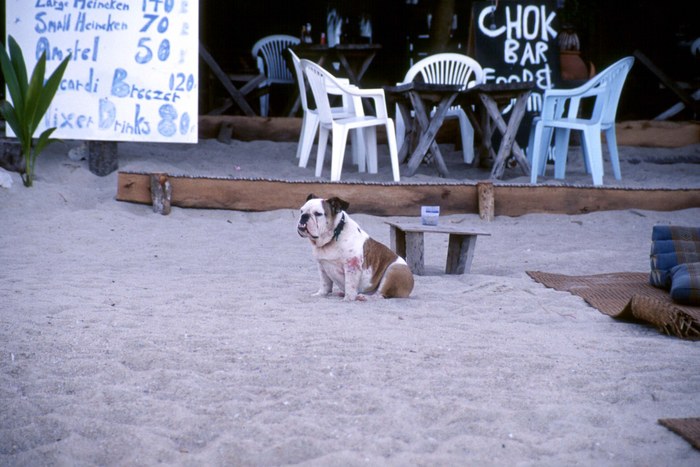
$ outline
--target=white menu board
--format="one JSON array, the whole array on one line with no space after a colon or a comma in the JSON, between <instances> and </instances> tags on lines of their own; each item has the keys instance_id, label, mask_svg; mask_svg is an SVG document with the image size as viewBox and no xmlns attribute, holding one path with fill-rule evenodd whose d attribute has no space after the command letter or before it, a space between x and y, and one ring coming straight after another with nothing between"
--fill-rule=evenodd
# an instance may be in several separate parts
<instances>
[{"instance_id":1,"label":"white menu board","mask_svg":"<svg viewBox=\"0 0 700 467\"><path fill-rule=\"evenodd\" d=\"M47 54L47 78L65 56L72 56L56 96L36 134L50 127L56 127L53 137L64 139L117 141L172 142L197 143L198 93L198 26L199 6L197 0L6 0L6 30L21 46L30 73L43 51Z\"/></svg>"}]
</instances>

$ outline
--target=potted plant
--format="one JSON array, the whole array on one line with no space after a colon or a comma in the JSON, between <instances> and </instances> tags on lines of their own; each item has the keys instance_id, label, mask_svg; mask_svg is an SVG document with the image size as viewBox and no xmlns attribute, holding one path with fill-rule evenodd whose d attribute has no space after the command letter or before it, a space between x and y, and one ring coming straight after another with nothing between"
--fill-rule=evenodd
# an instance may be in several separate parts
<instances>
[{"instance_id":1,"label":"potted plant","mask_svg":"<svg viewBox=\"0 0 700 467\"><path fill-rule=\"evenodd\" d=\"M58 66L47 80L44 79L46 67L46 53L44 52L37 63L29 79L22 51L13 37L9 35L9 56L3 44L0 53L0 65L12 103L6 100L0 104L0 114L15 134L20 144L25 164L24 171L20 172L25 186L29 188L33 184L35 160L49 142L56 141L49 137L56 128L49 128L43 131L37 139L33 136L56 93L71 56L67 56Z\"/></svg>"}]
</instances>

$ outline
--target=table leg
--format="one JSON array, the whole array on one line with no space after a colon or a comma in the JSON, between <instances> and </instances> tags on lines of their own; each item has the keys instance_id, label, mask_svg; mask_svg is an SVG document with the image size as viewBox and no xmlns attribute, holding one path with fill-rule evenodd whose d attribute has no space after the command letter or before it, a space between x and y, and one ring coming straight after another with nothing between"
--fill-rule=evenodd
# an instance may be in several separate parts
<instances>
[{"instance_id":1,"label":"table leg","mask_svg":"<svg viewBox=\"0 0 700 467\"><path fill-rule=\"evenodd\" d=\"M372 53L368 55L364 55L361 57L360 66L356 69L352 65L347 55L342 51L337 51L337 56L340 62L347 74L352 84L360 86L361 80L366 72L376 53Z\"/></svg>"},{"instance_id":2,"label":"table leg","mask_svg":"<svg viewBox=\"0 0 700 467\"><path fill-rule=\"evenodd\" d=\"M446 265L446 274L460 274L469 273L473 259L477 235L449 234L448 249Z\"/></svg>"},{"instance_id":3,"label":"table leg","mask_svg":"<svg viewBox=\"0 0 700 467\"><path fill-rule=\"evenodd\" d=\"M199 47L199 53L201 57L210 68L212 72L217 78L234 101L244 113L247 116L255 116L255 113L246 100L243 93L232 84L230 79L220 67L213 57L204 46L200 42Z\"/></svg>"},{"instance_id":4,"label":"table leg","mask_svg":"<svg viewBox=\"0 0 700 467\"><path fill-rule=\"evenodd\" d=\"M406 244L406 254L405 259L412 272L417 275L422 275L424 272L424 236L423 232L405 232Z\"/></svg>"},{"instance_id":5,"label":"table leg","mask_svg":"<svg viewBox=\"0 0 700 467\"><path fill-rule=\"evenodd\" d=\"M412 176L415 172L429 150L432 154L437 166L439 174L444 177L448 176L449 172L446 166L443 158L435 139L437 133L446 115L447 111L454 101L457 95L456 93L440 101L432 118L429 118L428 111L418 93L410 92L410 96L418 126L421 130L421 133L418 145L413 152L408 163L408 170L407 175Z\"/></svg>"},{"instance_id":6,"label":"table leg","mask_svg":"<svg viewBox=\"0 0 700 467\"><path fill-rule=\"evenodd\" d=\"M401 147L398 154L398 160L402 163L406 162L410 151L415 141L415 136L416 130L414 120L408 107L405 102L396 102L399 112L403 120L406 133Z\"/></svg>"},{"instance_id":7,"label":"table leg","mask_svg":"<svg viewBox=\"0 0 700 467\"><path fill-rule=\"evenodd\" d=\"M526 110L527 98L531 92L527 92L519 95L516 99L516 103L511 112L508 123L506 123L495 100L490 96L486 94L478 94L489 116L488 120L492 121L503 136L497 155L494 159L494 163L491 174L491 178L497 179L502 177L507 159L512 152L525 174L529 174L529 164L522 151L515 141L518 128Z\"/></svg>"},{"instance_id":8,"label":"table leg","mask_svg":"<svg viewBox=\"0 0 700 467\"><path fill-rule=\"evenodd\" d=\"M406 255L406 237L404 231L392 225L390 227L390 245L393 251L398 255L405 259Z\"/></svg>"}]
</instances>

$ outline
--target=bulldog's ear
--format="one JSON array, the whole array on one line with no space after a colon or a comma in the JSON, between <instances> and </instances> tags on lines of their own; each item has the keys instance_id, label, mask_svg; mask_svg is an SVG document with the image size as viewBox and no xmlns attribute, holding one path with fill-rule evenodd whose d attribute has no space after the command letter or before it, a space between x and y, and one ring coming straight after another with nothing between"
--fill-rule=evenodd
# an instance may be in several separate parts
<instances>
[{"instance_id":1,"label":"bulldog's ear","mask_svg":"<svg viewBox=\"0 0 700 467\"><path fill-rule=\"evenodd\" d=\"M334 197L327 200L331 208L332 214L336 214L344 210L347 210L349 206L349 203L337 197Z\"/></svg>"},{"instance_id":2,"label":"bulldog's ear","mask_svg":"<svg viewBox=\"0 0 700 467\"><path fill-rule=\"evenodd\" d=\"M317 196L313 194L309 194L306 199L306 201L310 201L309 200L318 198Z\"/></svg>"}]
</instances>

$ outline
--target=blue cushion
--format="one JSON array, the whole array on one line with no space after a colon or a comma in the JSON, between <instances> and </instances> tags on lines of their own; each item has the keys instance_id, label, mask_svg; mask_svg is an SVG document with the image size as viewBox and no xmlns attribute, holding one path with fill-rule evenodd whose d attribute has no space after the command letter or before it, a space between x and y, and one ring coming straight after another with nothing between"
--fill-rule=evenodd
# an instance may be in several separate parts
<instances>
[{"instance_id":1,"label":"blue cushion","mask_svg":"<svg viewBox=\"0 0 700 467\"><path fill-rule=\"evenodd\" d=\"M700 262L700 228L692 227L661 225L653 226L650 257L651 269L649 279L651 285L668 290L671 286L671 269L679 264Z\"/></svg>"},{"instance_id":2,"label":"blue cushion","mask_svg":"<svg viewBox=\"0 0 700 467\"><path fill-rule=\"evenodd\" d=\"M654 254L650 256L651 267L650 280L650 284L661 288L668 289L671 284L671 280L670 273L671 269L680 264L700 262L700 252L687 252L680 251L668 253Z\"/></svg>"},{"instance_id":3,"label":"blue cushion","mask_svg":"<svg viewBox=\"0 0 700 467\"><path fill-rule=\"evenodd\" d=\"M671 226L669 225L658 225L653 226L652 237L652 241L661 240L673 240L700 241L700 227Z\"/></svg>"},{"instance_id":4,"label":"blue cushion","mask_svg":"<svg viewBox=\"0 0 700 467\"><path fill-rule=\"evenodd\" d=\"M700 241L667 240L657 240L652 242L651 250L651 254L669 253L678 251L689 252L700 252Z\"/></svg>"},{"instance_id":5,"label":"blue cushion","mask_svg":"<svg viewBox=\"0 0 700 467\"><path fill-rule=\"evenodd\" d=\"M677 265L671 269L671 282L670 295L673 300L679 303L689 305L700 305L700 261L693 263L686 263Z\"/></svg>"}]
</instances>

